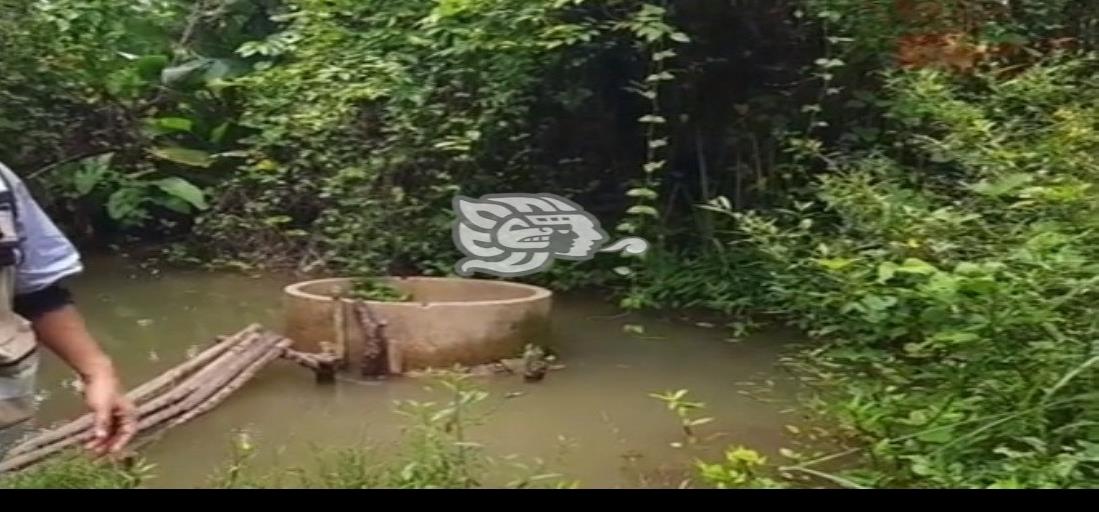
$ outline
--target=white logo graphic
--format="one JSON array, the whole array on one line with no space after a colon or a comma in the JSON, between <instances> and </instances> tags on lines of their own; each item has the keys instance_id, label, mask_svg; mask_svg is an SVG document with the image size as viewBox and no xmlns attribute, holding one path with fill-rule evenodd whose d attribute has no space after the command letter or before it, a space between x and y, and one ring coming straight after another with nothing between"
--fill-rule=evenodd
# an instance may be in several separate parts
<instances>
[{"instance_id":1,"label":"white logo graphic","mask_svg":"<svg viewBox=\"0 0 1099 512\"><path fill-rule=\"evenodd\" d=\"M452 203L458 218L453 230L454 243L467 257L458 262L456 269L458 274L467 277L477 272L503 277L518 277L543 271L552 266L555 259L578 261L589 260L598 252L638 255L645 253L649 247L648 241L634 237L622 239L607 248L602 246L610 239L596 218L572 201L552 194L532 194L515 193L486 195L479 199L457 196Z\"/></svg>"}]
</instances>

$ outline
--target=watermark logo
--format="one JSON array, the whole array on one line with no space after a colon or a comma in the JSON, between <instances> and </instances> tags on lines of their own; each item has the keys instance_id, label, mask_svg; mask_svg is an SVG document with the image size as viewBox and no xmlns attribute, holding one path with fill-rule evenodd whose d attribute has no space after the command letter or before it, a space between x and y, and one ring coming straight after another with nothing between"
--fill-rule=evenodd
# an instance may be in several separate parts
<instances>
[{"instance_id":1,"label":"watermark logo","mask_svg":"<svg viewBox=\"0 0 1099 512\"><path fill-rule=\"evenodd\" d=\"M605 247L610 238L597 219L574 202L552 194L534 194L512 193L487 195L477 199L461 196L454 198L453 205L457 218L453 231L453 238L457 247L466 257L457 263L456 270L459 275L470 276L477 272L502 277L516 277L547 271L556 259L579 261L589 260L599 253L623 253L639 256L648 250L649 244L646 240L634 237L625 238Z\"/></svg>"}]
</instances>

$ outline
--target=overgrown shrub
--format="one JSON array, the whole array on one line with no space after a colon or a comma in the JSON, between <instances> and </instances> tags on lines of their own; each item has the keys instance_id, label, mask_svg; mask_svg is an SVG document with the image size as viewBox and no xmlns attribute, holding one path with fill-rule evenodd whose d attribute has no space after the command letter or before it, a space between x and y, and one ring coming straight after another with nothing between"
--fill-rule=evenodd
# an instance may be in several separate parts
<instances>
[{"instance_id":1,"label":"overgrown shrub","mask_svg":"<svg viewBox=\"0 0 1099 512\"><path fill-rule=\"evenodd\" d=\"M304 254L333 267L384 271L396 264L440 271L452 261L448 210L453 194L503 190L520 181L529 189L542 180L530 149L536 121L530 117L532 105L544 102L565 103L567 90L542 98L545 75L583 65L583 57L569 51L598 39L598 26L585 20L573 1L527 2L514 0L466 1L393 0L378 2L296 0L288 3L279 19L287 22L286 30L271 37L293 43L267 52L276 64L237 83L249 96L241 122L260 132L250 140L249 165L229 183L216 209L203 220L202 232L231 254Z\"/></svg>"},{"instance_id":2,"label":"overgrown shrub","mask_svg":"<svg viewBox=\"0 0 1099 512\"><path fill-rule=\"evenodd\" d=\"M127 464L102 463L93 461L82 454L69 454L56 461L6 477L0 478L0 489L131 489L140 487L151 475L152 466L143 463Z\"/></svg>"},{"instance_id":3,"label":"overgrown shrub","mask_svg":"<svg viewBox=\"0 0 1099 512\"><path fill-rule=\"evenodd\" d=\"M0 80L0 158L23 176L58 222L68 227L72 237L80 242L134 232L153 239L164 233L189 233L191 217L206 206L205 188L220 182L237 163L231 150L246 131L234 122L236 97L228 81L251 70L251 61L233 53L240 44L267 32L267 6L276 0L153 0L138 2L114 0L5 0L0 7L0 68L6 70Z\"/></svg>"},{"instance_id":4,"label":"overgrown shrub","mask_svg":"<svg viewBox=\"0 0 1099 512\"><path fill-rule=\"evenodd\" d=\"M741 228L759 252L772 305L828 342L800 359L812 381L832 391L818 405L834 414L854 438L867 445L866 467L853 473L869 485L1041 487L1086 487L1099 483L1099 417L1097 324L1091 307L1099 290L1096 184L1099 176L1099 96L1090 85L1097 78L1092 57L1051 60L1027 69L990 69L964 81L935 70L896 74L888 82L894 102L890 113L898 145L863 155L824 155L831 171L820 178L816 201L782 213L738 215Z\"/></svg>"}]
</instances>

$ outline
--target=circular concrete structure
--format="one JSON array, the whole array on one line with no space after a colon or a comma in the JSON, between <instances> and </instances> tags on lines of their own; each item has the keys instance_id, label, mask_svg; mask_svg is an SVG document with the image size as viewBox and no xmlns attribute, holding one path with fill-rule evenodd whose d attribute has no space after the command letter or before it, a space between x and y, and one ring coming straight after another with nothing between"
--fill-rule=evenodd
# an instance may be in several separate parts
<instances>
[{"instance_id":1,"label":"circular concrete structure","mask_svg":"<svg viewBox=\"0 0 1099 512\"><path fill-rule=\"evenodd\" d=\"M552 304L552 292L543 288L510 282L454 278L409 277L405 278L383 278L386 283L413 297L409 302L364 302L373 314L386 322L390 371L394 373L427 368L444 368L458 364L472 366L520 356L526 343L544 343L549 330L549 320ZM319 351L322 342L338 344L337 325L344 324L345 359L353 366L362 358L365 336L353 310L354 300L342 299L342 311L337 311L335 298L350 291L352 278L331 278L296 283L285 288L284 305L285 319L284 334L295 341L299 350Z\"/></svg>"}]
</instances>

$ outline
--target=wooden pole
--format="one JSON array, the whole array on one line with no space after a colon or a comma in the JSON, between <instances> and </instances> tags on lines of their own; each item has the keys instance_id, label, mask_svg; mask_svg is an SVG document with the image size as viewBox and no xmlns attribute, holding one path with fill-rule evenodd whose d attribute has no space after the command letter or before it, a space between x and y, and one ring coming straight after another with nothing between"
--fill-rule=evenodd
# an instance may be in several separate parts
<instances>
[{"instance_id":1,"label":"wooden pole","mask_svg":"<svg viewBox=\"0 0 1099 512\"><path fill-rule=\"evenodd\" d=\"M253 326L229 338L131 392L132 396L151 396L168 388L163 394L138 406L138 434L144 437L182 424L214 408L245 384L274 359L284 357L293 341L271 333L260 333L258 326ZM10 458L0 462L0 473L23 469L42 461L70 447L91 439L90 420L82 417L59 428L36 437L20 445Z\"/></svg>"},{"instance_id":2,"label":"wooden pole","mask_svg":"<svg viewBox=\"0 0 1099 512\"><path fill-rule=\"evenodd\" d=\"M361 373L364 377L378 377L388 375L390 367L390 362L388 352L389 343L385 333L387 322L383 319L379 319L367 304L361 301L354 304L355 309L363 334L363 349Z\"/></svg>"},{"instance_id":3,"label":"wooden pole","mask_svg":"<svg viewBox=\"0 0 1099 512\"><path fill-rule=\"evenodd\" d=\"M282 339L275 343L272 350L267 351L257 359L247 366L234 378L212 395L206 398L197 405L169 423L165 428L171 428L182 424L211 410L224 401L233 393L249 381L261 370L271 362L282 355L282 350L292 345L292 340Z\"/></svg>"},{"instance_id":4,"label":"wooden pole","mask_svg":"<svg viewBox=\"0 0 1099 512\"><path fill-rule=\"evenodd\" d=\"M335 375L338 369L340 358L332 353L310 354L297 351L286 347L281 354L283 358L307 368L315 372L317 382L326 384L335 382Z\"/></svg>"},{"instance_id":5,"label":"wooden pole","mask_svg":"<svg viewBox=\"0 0 1099 512\"><path fill-rule=\"evenodd\" d=\"M245 338L231 348L220 358L194 373L166 394L162 395L144 405L139 409L151 413L172 405L188 395L206 382L221 369L221 363L227 360L231 360L250 352L258 345L260 334L254 334Z\"/></svg>"},{"instance_id":6,"label":"wooden pole","mask_svg":"<svg viewBox=\"0 0 1099 512\"><path fill-rule=\"evenodd\" d=\"M333 299L333 322L335 349L335 353L341 359L341 364L345 364L348 356L346 314L346 304L342 297L338 296Z\"/></svg>"},{"instance_id":7,"label":"wooden pole","mask_svg":"<svg viewBox=\"0 0 1099 512\"><path fill-rule=\"evenodd\" d=\"M164 373L159 377L142 385L126 395L137 405L152 395L176 383L188 374L216 359L246 338L257 332L261 327L257 324L253 324L239 333L217 343L198 355ZM85 414L76 420L25 441L8 452L10 458L52 443L91 427L93 418L92 414Z\"/></svg>"},{"instance_id":8,"label":"wooden pole","mask_svg":"<svg viewBox=\"0 0 1099 512\"><path fill-rule=\"evenodd\" d=\"M220 365L212 365L203 370L211 370L208 375L202 376L189 387L166 395L167 399L159 411L154 410L144 411L148 416L142 418L139 424L139 431L152 428L184 411L189 410L214 393L219 387L224 385L239 373L241 369L263 355L266 350L270 350L275 344L277 339L266 338L253 343L248 349L239 356L226 360Z\"/></svg>"},{"instance_id":9,"label":"wooden pole","mask_svg":"<svg viewBox=\"0 0 1099 512\"><path fill-rule=\"evenodd\" d=\"M132 401L139 402L151 395L170 387L197 369L206 365L219 357L231 348L249 337L258 334L261 328L260 324L253 324L240 332L213 345L201 353L154 379L138 387L129 395Z\"/></svg>"}]
</instances>

